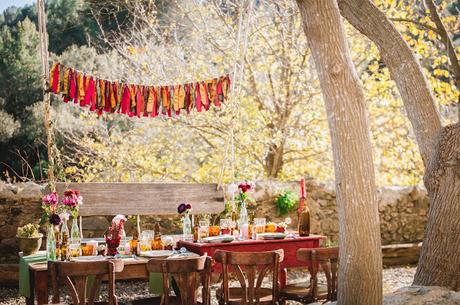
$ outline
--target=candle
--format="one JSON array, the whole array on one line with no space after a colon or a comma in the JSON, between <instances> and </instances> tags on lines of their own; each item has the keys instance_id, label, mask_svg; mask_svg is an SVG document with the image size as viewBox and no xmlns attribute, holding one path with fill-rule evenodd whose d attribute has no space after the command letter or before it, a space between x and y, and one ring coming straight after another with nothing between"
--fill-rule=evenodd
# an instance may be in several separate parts
<instances>
[{"instance_id":1,"label":"candle","mask_svg":"<svg viewBox=\"0 0 460 305\"><path fill-rule=\"evenodd\" d=\"M305 198L305 187L304 178L302 178L300 182L301 190L301 198Z\"/></svg>"}]
</instances>

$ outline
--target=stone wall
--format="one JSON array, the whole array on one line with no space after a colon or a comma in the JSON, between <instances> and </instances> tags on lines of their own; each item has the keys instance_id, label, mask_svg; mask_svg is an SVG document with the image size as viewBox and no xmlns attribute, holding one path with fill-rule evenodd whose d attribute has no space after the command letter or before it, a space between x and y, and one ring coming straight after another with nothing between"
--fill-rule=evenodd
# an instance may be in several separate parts
<instances>
[{"instance_id":1,"label":"stone wall","mask_svg":"<svg viewBox=\"0 0 460 305\"><path fill-rule=\"evenodd\" d=\"M428 205L428 199L425 190L419 187L386 187L379 190L379 206L381 225L382 244L397 244L418 242L422 240ZM30 182L29 183L9 184L0 181L0 264L13 263L17 262L17 242L15 237L17 227L30 222L37 222L41 213L40 209L41 193L44 187ZM308 196L307 200L312 212L312 232L327 235L332 242L338 241L338 221L335 203L335 191L330 187L311 181L307 181L306 189ZM280 222L284 220L286 216L278 216L274 201L277 195L284 190L298 191L299 187L297 183L284 183L272 181L263 181L256 183L256 189L251 195L257 203L249 208L255 211L257 216L264 216L270 221ZM110 224L110 217L88 217L83 219L84 237L101 236ZM164 233L179 233L179 217L161 217L145 217L142 221L143 228L152 229L155 221L160 221ZM293 230L296 226L295 210L288 214L294 222L289 226ZM132 225L128 224L127 229L128 235L132 229Z\"/></svg>"},{"instance_id":2,"label":"stone wall","mask_svg":"<svg viewBox=\"0 0 460 305\"><path fill-rule=\"evenodd\" d=\"M412 243L422 241L424 229L429 202L426 190L418 186L410 186L408 187L383 187L378 192L378 200L380 216L382 244L391 244ZM311 180L306 182L307 203L310 207L312 218L312 232L325 235L333 242L338 241L338 218L336 206L336 194L334 188ZM291 190L298 193L299 189L298 183L285 183L270 181L257 182L255 192L251 195L257 202L254 208L256 215L264 216L275 222L279 222L288 216L294 221L291 227L296 228L296 216L294 211L285 216L278 216L276 208L273 202L279 193L285 190Z\"/></svg>"}]
</instances>

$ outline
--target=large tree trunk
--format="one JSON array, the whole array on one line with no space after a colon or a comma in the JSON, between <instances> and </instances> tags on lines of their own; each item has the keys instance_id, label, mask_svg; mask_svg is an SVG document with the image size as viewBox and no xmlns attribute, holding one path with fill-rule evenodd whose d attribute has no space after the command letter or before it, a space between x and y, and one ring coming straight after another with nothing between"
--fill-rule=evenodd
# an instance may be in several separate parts
<instances>
[{"instance_id":1,"label":"large tree trunk","mask_svg":"<svg viewBox=\"0 0 460 305\"><path fill-rule=\"evenodd\" d=\"M430 198L430 208L421 255L414 283L426 285L440 285L460 290L459 262L460 244L460 214L458 200L460 193L458 189L460 176L452 174L454 157L447 161L446 156L453 157L454 151L459 148L453 136L457 131L458 127L447 127L441 131L440 117L428 83L419 64L412 51L400 34L384 14L368 0L338 0L342 15L356 28L374 42L378 46L383 60L388 67L392 77L395 81L403 100L406 112L415 132L420 152L427 167L424 179Z\"/></svg>"},{"instance_id":2,"label":"large tree trunk","mask_svg":"<svg viewBox=\"0 0 460 305\"><path fill-rule=\"evenodd\" d=\"M424 181L430 196L430 207L424 242L421 253L420 262L415 277L414 284L432 286L443 286L456 290L460 290L460 257L459 253L460 235L460 123L444 127L438 138L438 142L433 156L427 164Z\"/></svg>"},{"instance_id":3,"label":"large tree trunk","mask_svg":"<svg viewBox=\"0 0 460 305\"><path fill-rule=\"evenodd\" d=\"M432 154L435 139L442 126L438 110L437 110L434 98L420 65L411 49L389 19L369 0L338 0L341 13L354 27L376 44L379 49L383 61L389 69L392 79L395 81L400 93L409 119L413 127L421 155L425 165Z\"/></svg>"},{"instance_id":4,"label":"large tree trunk","mask_svg":"<svg viewBox=\"0 0 460 305\"><path fill-rule=\"evenodd\" d=\"M301 13L306 34L318 74L325 102L332 142L334 161L339 219L340 259L338 298L338 304L349 305L380 305L382 301L382 264L380 248L381 243L377 201L376 200L374 172L365 99L353 64L344 34L343 26L336 0L297 0Z\"/></svg>"}]
</instances>

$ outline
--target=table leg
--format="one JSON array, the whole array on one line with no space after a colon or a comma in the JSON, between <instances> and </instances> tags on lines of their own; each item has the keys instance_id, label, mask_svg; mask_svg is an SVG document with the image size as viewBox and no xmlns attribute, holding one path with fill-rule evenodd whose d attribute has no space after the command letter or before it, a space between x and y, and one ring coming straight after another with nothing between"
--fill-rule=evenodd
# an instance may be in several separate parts
<instances>
[{"instance_id":1,"label":"table leg","mask_svg":"<svg viewBox=\"0 0 460 305\"><path fill-rule=\"evenodd\" d=\"M35 286L35 272L31 270L29 270L29 289L30 293L29 297L26 297L26 305L34 305L35 297L35 290L34 292Z\"/></svg>"},{"instance_id":2,"label":"table leg","mask_svg":"<svg viewBox=\"0 0 460 305\"><path fill-rule=\"evenodd\" d=\"M38 271L40 272L36 272L35 277L36 275L35 284L35 290L37 297L37 305L48 304L48 275L46 271L42 272Z\"/></svg>"},{"instance_id":3,"label":"table leg","mask_svg":"<svg viewBox=\"0 0 460 305\"><path fill-rule=\"evenodd\" d=\"M286 287L287 283L287 269L285 268L280 268L279 277L279 288L281 289L285 287ZM281 305L286 305L286 301L285 300L278 303Z\"/></svg>"}]
</instances>

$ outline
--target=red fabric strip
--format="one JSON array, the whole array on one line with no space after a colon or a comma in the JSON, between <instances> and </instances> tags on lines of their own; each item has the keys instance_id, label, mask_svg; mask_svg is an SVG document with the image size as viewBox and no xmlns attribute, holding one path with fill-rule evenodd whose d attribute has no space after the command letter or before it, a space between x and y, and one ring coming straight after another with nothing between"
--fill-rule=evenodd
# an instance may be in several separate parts
<instances>
[{"instance_id":1,"label":"red fabric strip","mask_svg":"<svg viewBox=\"0 0 460 305\"><path fill-rule=\"evenodd\" d=\"M202 103L200 89L200 83L196 83L195 89L196 91L196 99L195 103L197 111L200 112L202 111Z\"/></svg>"}]
</instances>

